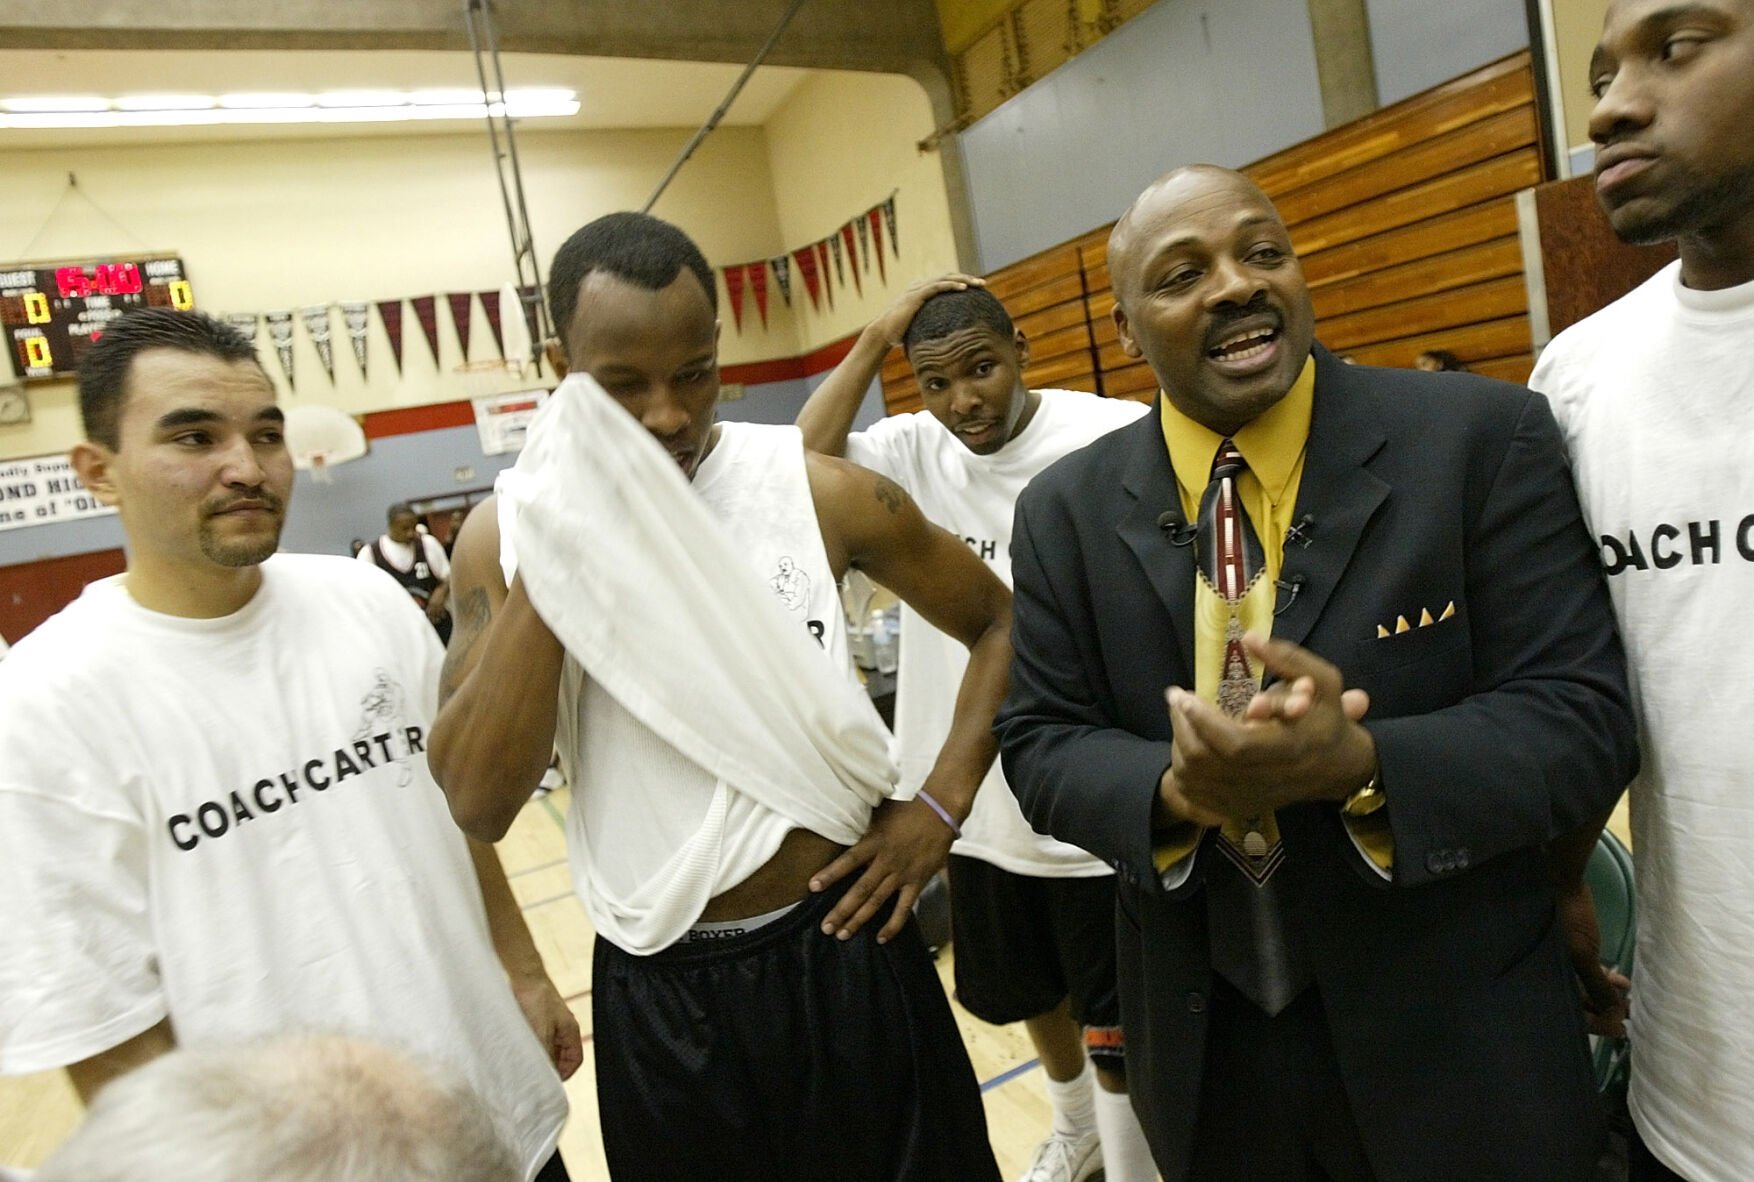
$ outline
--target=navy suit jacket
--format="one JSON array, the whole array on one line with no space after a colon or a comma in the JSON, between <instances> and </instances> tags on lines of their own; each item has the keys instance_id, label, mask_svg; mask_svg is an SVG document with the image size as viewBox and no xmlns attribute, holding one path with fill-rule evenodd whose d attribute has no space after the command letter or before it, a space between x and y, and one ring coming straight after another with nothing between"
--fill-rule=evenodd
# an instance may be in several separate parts
<instances>
[{"instance_id":1,"label":"navy suit jacket","mask_svg":"<svg viewBox=\"0 0 1754 1182\"><path fill-rule=\"evenodd\" d=\"M1315 402L1296 512L1310 523L1285 549L1274 635L1319 653L1372 698L1369 714L1396 848L1392 883L1367 867L1331 803L1281 810L1283 894L1292 931L1309 952L1349 1097L1374 1168L1382 1179L1586 1178L1603 1137L1575 983L1557 916L1543 844L1607 813L1638 765L1624 662L1596 552L1582 522L1557 426L1542 395L1481 377L1345 366L1318 346ZM1171 1181L1185 1175L1204 1062L1204 1016L1211 985L1201 850L1187 883L1166 892L1153 867L1150 815L1159 779L1173 758L1165 686L1193 687L1193 546L1177 546L1158 518L1181 503L1157 415L1150 415L1066 457L1035 479L1019 501L1012 544L1015 654L1009 697L997 720L1005 773L1034 827L1094 852L1118 871L1117 944L1129 1079L1160 1169Z\"/></svg>"}]
</instances>

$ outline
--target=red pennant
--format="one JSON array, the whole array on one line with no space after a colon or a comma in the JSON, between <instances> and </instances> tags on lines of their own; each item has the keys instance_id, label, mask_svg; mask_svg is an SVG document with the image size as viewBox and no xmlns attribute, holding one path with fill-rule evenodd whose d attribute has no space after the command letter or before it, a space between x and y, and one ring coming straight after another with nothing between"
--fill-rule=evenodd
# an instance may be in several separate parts
<instances>
[{"instance_id":1,"label":"red pennant","mask_svg":"<svg viewBox=\"0 0 1754 1182\"><path fill-rule=\"evenodd\" d=\"M436 366L439 360L439 351L436 316L436 296L428 296L411 297L409 301L413 307L431 351Z\"/></svg>"},{"instance_id":2,"label":"red pennant","mask_svg":"<svg viewBox=\"0 0 1754 1182\"><path fill-rule=\"evenodd\" d=\"M823 286L827 292L828 304L832 310L834 303L833 283L828 282L829 270L829 250L826 238L815 245L820 273L823 279Z\"/></svg>"},{"instance_id":3,"label":"red pennant","mask_svg":"<svg viewBox=\"0 0 1754 1182\"><path fill-rule=\"evenodd\" d=\"M385 328L399 376L402 372L403 342L403 313L401 300L379 301L376 305Z\"/></svg>"},{"instance_id":4,"label":"red pennant","mask_svg":"<svg viewBox=\"0 0 1754 1182\"><path fill-rule=\"evenodd\" d=\"M767 268L762 262L748 265L748 277L762 321L764 331L768 325L767 313L768 303Z\"/></svg>"},{"instance_id":5,"label":"red pennant","mask_svg":"<svg viewBox=\"0 0 1754 1182\"><path fill-rule=\"evenodd\" d=\"M862 297L862 282L859 265L859 257L856 251L853 224L850 222L842 226L840 233L846 252L851 261L851 268L857 294Z\"/></svg>"},{"instance_id":6,"label":"red pennant","mask_svg":"<svg viewBox=\"0 0 1754 1182\"><path fill-rule=\"evenodd\" d=\"M870 226L870 233L873 240L872 245L872 253L876 255L881 280L887 286L886 269L882 244L882 212L880 207L874 207L867 212L866 217Z\"/></svg>"},{"instance_id":7,"label":"red pennant","mask_svg":"<svg viewBox=\"0 0 1754 1182\"><path fill-rule=\"evenodd\" d=\"M803 280L814 309L820 312L820 293L816 254L812 247L806 247L792 252L792 257L797 264L800 276Z\"/></svg>"},{"instance_id":8,"label":"red pennant","mask_svg":"<svg viewBox=\"0 0 1754 1182\"><path fill-rule=\"evenodd\" d=\"M741 333L741 318L746 278L750 269L747 265L737 264L722 268L737 331Z\"/></svg>"},{"instance_id":9,"label":"red pennant","mask_svg":"<svg viewBox=\"0 0 1754 1182\"><path fill-rule=\"evenodd\" d=\"M470 327L472 293L447 293L447 299L463 357L466 361L468 357L469 331Z\"/></svg>"},{"instance_id":10,"label":"red pennant","mask_svg":"<svg viewBox=\"0 0 1754 1182\"><path fill-rule=\"evenodd\" d=\"M500 292L496 290L476 293L482 305L494 341L501 358L505 359L505 352L501 321Z\"/></svg>"}]
</instances>

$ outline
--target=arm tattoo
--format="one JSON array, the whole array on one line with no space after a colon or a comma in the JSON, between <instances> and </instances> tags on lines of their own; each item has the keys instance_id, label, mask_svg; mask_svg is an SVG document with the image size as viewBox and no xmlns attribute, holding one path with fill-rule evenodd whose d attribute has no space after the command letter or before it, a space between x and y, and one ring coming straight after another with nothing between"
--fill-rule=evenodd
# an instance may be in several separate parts
<instances>
[{"instance_id":1,"label":"arm tattoo","mask_svg":"<svg viewBox=\"0 0 1754 1182\"><path fill-rule=\"evenodd\" d=\"M451 603L453 631L441 671L439 698L441 706L457 691L463 679L463 669L471 652L491 621L492 614L486 589L477 585L454 597Z\"/></svg>"},{"instance_id":2,"label":"arm tattoo","mask_svg":"<svg viewBox=\"0 0 1754 1182\"><path fill-rule=\"evenodd\" d=\"M897 484L888 478L880 475L876 479L875 490L876 498L893 514L900 512L906 500L906 494Z\"/></svg>"}]
</instances>

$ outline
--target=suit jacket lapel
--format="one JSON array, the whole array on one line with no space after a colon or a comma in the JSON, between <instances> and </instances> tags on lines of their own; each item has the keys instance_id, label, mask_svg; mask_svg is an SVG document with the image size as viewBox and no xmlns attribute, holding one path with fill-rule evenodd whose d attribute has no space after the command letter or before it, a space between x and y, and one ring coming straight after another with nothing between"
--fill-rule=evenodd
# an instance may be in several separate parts
<instances>
[{"instance_id":1,"label":"suit jacket lapel","mask_svg":"<svg viewBox=\"0 0 1754 1182\"><path fill-rule=\"evenodd\" d=\"M1318 344L1315 398L1306 458L1297 501L1296 519L1310 518L1306 541L1287 542L1282 565L1278 615L1273 627L1273 636L1302 645L1351 561L1366 526L1388 494L1390 486L1363 466L1384 444L1385 436L1374 412L1373 388L1363 374L1340 362Z\"/></svg>"},{"instance_id":2,"label":"suit jacket lapel","mask_svg":"<svg viewBox=\"0 0 1754 1182\"><path fill-rule=\"evenodd\" d=\"M1171 532L1158 523L1165 511L1175 512L1177 522L1181 521L1181 504L1174 474L1162 434L1159 413L1152 412L1121 430L1129 434L1121 485L1131 501L1122 511L1116 531L1138 560L1144 574L1167 610L1163 626L1174 632L1182 665L1179 681L1190 685L1194 663L1193 605L1195 572L1193 545L1172 545Z\"/></svg>"}]
</instances>

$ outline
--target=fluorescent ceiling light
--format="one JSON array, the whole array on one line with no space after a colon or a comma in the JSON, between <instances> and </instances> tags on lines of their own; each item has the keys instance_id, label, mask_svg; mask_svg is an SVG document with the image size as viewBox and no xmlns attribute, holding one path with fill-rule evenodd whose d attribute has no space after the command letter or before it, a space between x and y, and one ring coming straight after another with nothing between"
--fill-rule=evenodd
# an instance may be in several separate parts
<instances>
[{"instance_id":1,"label":"fluorescent ceiling light","mask_svg":"<svg viewBox=\"0 0 1754 1182\"><path fill-rule=\"evenodd\" d=\"M316 96L316 105L323 108L363 108L405 105L409 100L403 92L392 90L360 90L333 91L320 93Z\"/></svg>"},{"instance_id":2,"label":"fluorescent ceiling light","mask_svg":"<svg viewBox=\"0 0 1754 1182\"><path fill-rule=\"evenodd\" d=\"M110 109L110 101L105 98L90 96L31 96L8 98L0 101L0 108L17 113L84 112L102 112Z\"/></svg>"},{"instance_id":3,"label":"fluorescent ceiling light","mask_svg":"<svg viewBox=\"0 0 1754 1182\"><path fill-rule=\"evenodd\" d=\"M521 105L547 106L575 102L576 94L572 89L545 87L526 87L507 90L506 98L515 108Z\"/></svg>"},{"instance_id":4,"label":"fluorescent ceiling light","mask_svg":"<svg viewBox=\"0 0 1754 1182\"><path fill-rule=\"evenodd\" d=\"M251 92L220 95L217 101L220 107L230 109L298 108L314 106L315 100L311 94L280 92Z\"/></svg>"},{"instance_id":5,"label":"fluorescent ceiling light","mask_svg":"<svg viewBox=\"0 0 1754 1182\"><path fill-rule=\"evenodd\" d=\"M212 96L198 95L151 94L126 96L115 99L113 105L116 110L128 112L196 110L214 107L216 101Z\"/></svg>"},{"instance_id":6,"label":"fluorescent ceiling light","mask_svg":"<svg viewBox=\"0 0 1754 1182\"><path fill-rule=\"evenodd\" d=\"M484 102L482 90L476 88L427 88L410 91L406 96L406 101L416 105L465 106L472 105L478 106Z\"/></svg>"},{"instance_id":7,"label":"fluorescent ceiling light","mask_svg":"<svg viewBox=\"0 0 1754 1182\"><path fill-rule=\"evenodd\" d=\"M38 114L27 113L0 115L0 128L24 129L37 128L102 128L119 126L124 116L115 112L62 112Z\"/></svg>"},{"instance_id":8,"label":"fluorescent ceiling light","mask_svg":"<svg viewBox=\"0 0 1754 1182\"><path fill-rule=\"evenodd\" d=\"M408 92L384 91L331 92L325 95L254 93L224 95L215 100L202 96L133 96L113 101L105 99L17 99L0 101L0 128L79 128L324 123L333 124L406 121L475 120L491 115L524 118L571 116L581 107L573 91L556 88L513 89L506 93L507 102L484 103L479 91L458 88ZM27 106L37 102L56 104L48 110ZM350 105L338 104L343 94L357 101Z\"/></svg>"}]
</instances>

